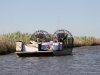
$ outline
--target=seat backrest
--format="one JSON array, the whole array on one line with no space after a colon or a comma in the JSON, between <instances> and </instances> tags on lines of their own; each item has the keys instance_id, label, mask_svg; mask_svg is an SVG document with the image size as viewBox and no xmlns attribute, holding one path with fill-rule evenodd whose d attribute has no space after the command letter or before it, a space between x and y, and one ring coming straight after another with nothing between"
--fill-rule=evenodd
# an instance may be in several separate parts
<instances>
[{"instance_id":1,"label":"seat backrest","mask_svg":"<svg viewBox=\"0 0 100 75\"><path fill-rule=\"evenodd\" d=\"M59 35L61 39L62 38L65 36L65 33L58 33L58 37Z\"/></svg>"},{"instance_id":2,"label":"seat backrest","mask_svg":"<svg viewBox=\"0 0 100 75\"><path fill-rule=\"evenodd\" d=\"M44 38L44 34L37 34L36 37L39 38Z\"/></svg>"}]
</instances>

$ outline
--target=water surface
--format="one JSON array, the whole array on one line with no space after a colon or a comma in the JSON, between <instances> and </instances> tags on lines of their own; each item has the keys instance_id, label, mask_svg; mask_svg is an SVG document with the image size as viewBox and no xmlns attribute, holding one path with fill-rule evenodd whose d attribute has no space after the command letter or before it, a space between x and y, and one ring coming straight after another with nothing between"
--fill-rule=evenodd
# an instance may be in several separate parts
<instances>
[{"instance_id":1,"label":"water surface","mask_svg":"<svg viewBox=\"0 0 100 75\"><path fill-rule=\"evenodd\" d=\"M82 47L74 48L73 53L72 55L61 56L57 56L41 57L17 57L17 55L15 54L4 55L0 56L0 75L100 75L100 46L89 46L85 47Z\"/></svg>"}]
</instances>

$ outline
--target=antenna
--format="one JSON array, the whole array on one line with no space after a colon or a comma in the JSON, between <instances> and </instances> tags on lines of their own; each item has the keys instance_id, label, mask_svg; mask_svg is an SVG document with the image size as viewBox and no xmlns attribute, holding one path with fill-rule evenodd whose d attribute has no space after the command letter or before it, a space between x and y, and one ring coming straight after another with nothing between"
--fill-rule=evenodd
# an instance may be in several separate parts
<instances>
[{"instance_id":1,"label":"antenna","mask_svg":"<svg viewBox=\"0 0 100 75\"><path fill-rule=\"evenodd\" d=\"M60 15L60 11L61 9L60 7L58 19L58 24L57 29L58 31L59 25Z\"/></svg>"}]
</instances>

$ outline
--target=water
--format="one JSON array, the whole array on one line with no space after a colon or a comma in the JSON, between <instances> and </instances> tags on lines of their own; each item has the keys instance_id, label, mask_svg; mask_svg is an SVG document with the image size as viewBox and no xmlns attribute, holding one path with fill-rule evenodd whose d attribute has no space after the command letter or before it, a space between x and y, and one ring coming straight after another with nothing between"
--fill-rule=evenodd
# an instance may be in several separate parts
<instances>
[{"instance_id":1,"label":"water","mask_svg":"<svg viewBox=\"0 0 100 75\"><path fill-rule=\"evenodd\" d=\"M6 55L0 56L0 75L100 75L100 46L86 46L88 47L84 47L74 48L73 53L73 55L62 56L58 56L42 57L17 57L17 55L15 54Z\"/></svg>"}]
</instances>

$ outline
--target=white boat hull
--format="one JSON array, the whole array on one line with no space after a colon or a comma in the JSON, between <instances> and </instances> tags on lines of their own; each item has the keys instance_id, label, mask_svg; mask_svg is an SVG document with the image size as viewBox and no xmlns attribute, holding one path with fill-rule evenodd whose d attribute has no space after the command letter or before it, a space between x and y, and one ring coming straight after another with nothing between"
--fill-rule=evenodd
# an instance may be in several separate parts
<instances>
[{"instance_id":1,"label":"white boat hull","mask_svg":"<svg viewBox=\"0 0 100 75\"><path fill-rule=\"evenodd\" d=\"M41 50L41 47L39 50L39 44L34 44L36 45L32 44L28 44L26 45L20 42L17 42L16 45L16 52L15 53L19 56L39 56L44 55L42 56L49 55L47 56L51 55L55 56L53 55L59 56L64 55L68 55L72 54L72 50L60 50L63 48L59 48L59 50Z\"/></svg>"}]
</instances>

